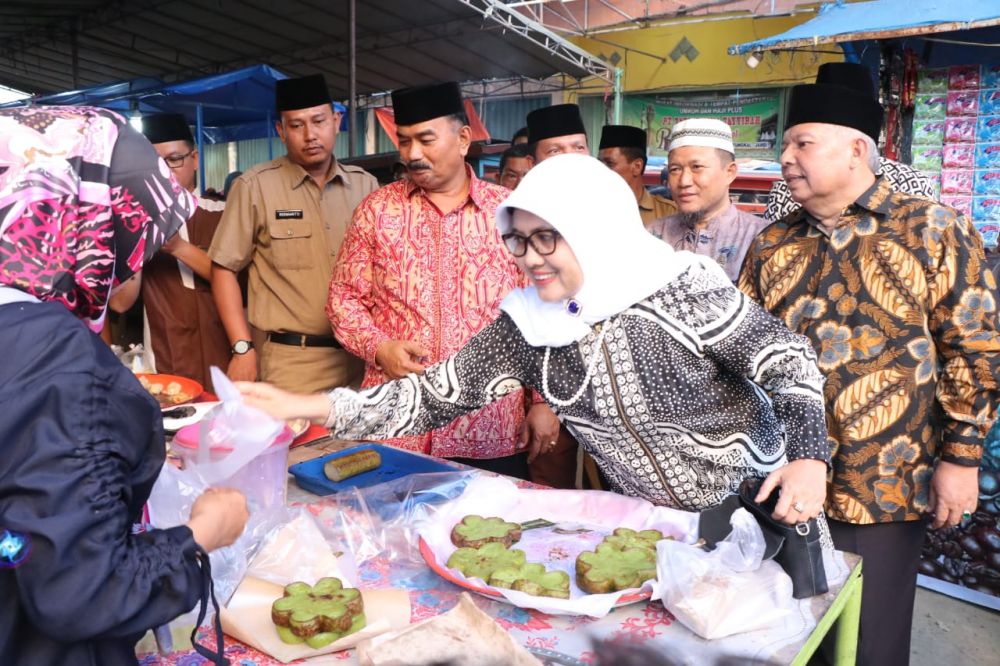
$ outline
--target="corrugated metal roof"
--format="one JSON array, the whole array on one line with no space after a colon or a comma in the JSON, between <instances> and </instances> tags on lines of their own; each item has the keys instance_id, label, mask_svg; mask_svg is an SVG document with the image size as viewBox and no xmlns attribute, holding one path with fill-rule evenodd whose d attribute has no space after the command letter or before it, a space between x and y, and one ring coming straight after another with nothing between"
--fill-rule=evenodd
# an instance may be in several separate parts
<instances>
[{"instance_id":1,"label":"corrugated metal roof","mask_svg":"<svg viewBox=\"0 0 1000 666\"><path fill-rule=\"evenodd\" d=\"M292 76L323 73L336 99L348 98L348 3L314 0L37 0L32 2L0 3L0 84L32 92L54 92L146 76L178 81L261 63L272 65ZM390 0L357 1L357 88L359 95L438 81L520 77L541 78L561 71L579 77L585 73L517 35L506 33L471 8L453 0L423 0L407 3Z\"/></svg>"}]
</instances>

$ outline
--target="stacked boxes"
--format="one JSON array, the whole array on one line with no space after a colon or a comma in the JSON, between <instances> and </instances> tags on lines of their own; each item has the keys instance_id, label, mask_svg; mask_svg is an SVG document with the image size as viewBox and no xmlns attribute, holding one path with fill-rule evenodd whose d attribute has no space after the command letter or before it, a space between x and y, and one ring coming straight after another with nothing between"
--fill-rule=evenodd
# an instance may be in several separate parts
<instances>
[{"instance_id":1,"label":"stacked boxes","mask_svg":"<svg viewBox=\"0 0 1000 666\"><path fill-rule=\"evenodd\" d=\"M971 217L988 246L996 246L1000 232L1000 65L984 65L922 71L919 77L913 133L913 165L940 184L940 201Z\"/></svg>"}]
</instances>

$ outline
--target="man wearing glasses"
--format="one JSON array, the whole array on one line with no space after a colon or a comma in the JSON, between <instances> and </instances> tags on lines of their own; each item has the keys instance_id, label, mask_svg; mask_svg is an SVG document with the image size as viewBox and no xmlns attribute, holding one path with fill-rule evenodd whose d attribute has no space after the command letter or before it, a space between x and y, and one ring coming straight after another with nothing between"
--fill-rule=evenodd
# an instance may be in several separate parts
<instances>
[{"instance_id":1,"label":"man wearing glasses","mask_svg":"<svg viewBox=\"0 0 1000 666\"><path fill-rule=\"evenodd\" d=\"M194 195L198 203L197 211L144 267L141 288L148 334L145 347L153 352L157 372L178 375L194 379L211 391L210 365L225 367L229 358L229 344L212 296L211 283L211 261L207 253L222 215L224 203L199 197L195 190L198 155L191 131L184 117L178 114L156 114L143 118L143 133L166 163L179 184Z\"/></svg>"}]
</instances>

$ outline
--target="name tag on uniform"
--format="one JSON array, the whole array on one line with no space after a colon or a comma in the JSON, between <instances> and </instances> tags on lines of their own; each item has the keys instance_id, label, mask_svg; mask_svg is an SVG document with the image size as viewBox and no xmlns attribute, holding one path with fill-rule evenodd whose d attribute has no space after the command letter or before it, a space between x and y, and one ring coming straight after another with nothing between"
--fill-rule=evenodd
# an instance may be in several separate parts
<instances>
[{"instance_id":1,"label":"name tag on uniform","mask_svg":"<svg viewBox=\"0 0 1000 666\"><path fill-rule=\"evenodd\" d=\"M275 219L279 220L294 219L303 219L303 210L275 210Z\"/></svg>"}]
</instances>

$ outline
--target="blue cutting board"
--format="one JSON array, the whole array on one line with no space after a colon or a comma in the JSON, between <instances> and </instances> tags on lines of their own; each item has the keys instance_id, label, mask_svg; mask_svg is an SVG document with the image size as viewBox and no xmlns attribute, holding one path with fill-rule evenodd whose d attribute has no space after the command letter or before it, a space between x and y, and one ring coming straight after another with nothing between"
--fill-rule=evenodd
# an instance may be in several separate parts
<instances>
[{"instance_id":1,"label":"blue cutting board","mask_svg":"<svg viewBox=\"0 0 1000 666\"><path fill-rule=\"evenodd\" d=\"M447 463L392 447L375 444L363 444L332 453L315 459L293 465L288 469L300 487L309 492L322 496L337 493L353 488L363 488L412 474L418 473L460 471L458 468ZM381 457L381 465L377 468L338 482L332 481L326 477L323 471L326 462L361 450L373 450L378 452Z\"/></svg>"}]
</instances>

